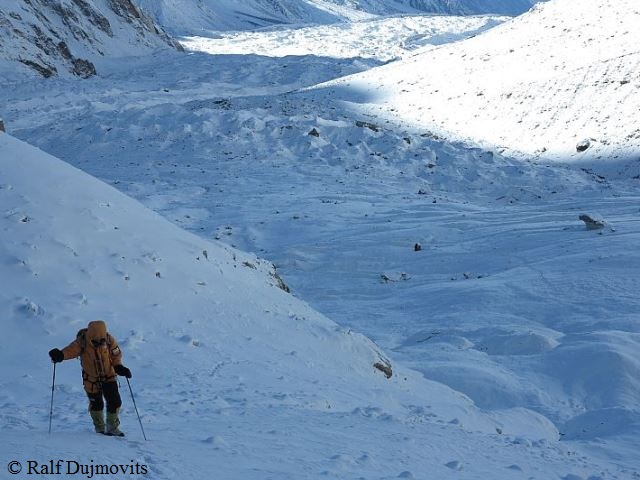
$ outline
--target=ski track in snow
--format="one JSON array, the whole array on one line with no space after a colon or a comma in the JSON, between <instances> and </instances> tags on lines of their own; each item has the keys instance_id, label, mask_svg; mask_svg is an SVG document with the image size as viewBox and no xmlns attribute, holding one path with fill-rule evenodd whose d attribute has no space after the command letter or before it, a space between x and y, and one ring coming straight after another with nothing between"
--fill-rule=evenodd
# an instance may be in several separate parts
<instances>
[{"instance_id":1,"label":"ski track in snow","mask_svg":"<svg viewBox=\"0 0 640 480\"><path fill-rule=\"evenodd\" d=\"M2 397L3 459L21 459L26 451L39 458L97 459L83 452L102 449L110 462L144 461L156 478L199 478L213 467L220 478L566 478L639 478L635 453L639 430L638 397L638 256L635 249L639 236L637 180L603 178L573 165L515 160L460 143L450 143L413 125L358 110L340 101L346 96L357 101L357 88L339 93L301 89L376 66L388 58L337 58L308 55L272 57L256 52L246 55L191 55L141 59L132 69L110 65L110 75L80 83L63 80L17 85L0 92L10 132L111 184L186 230L253 252L273 262L295 293L332 319L375 340L397 362L467 395L501 427L502 435L469 431L460 419L421 405L397 413L363 405L350 411L333 411L330 399L321 407L305 393L242 380L242 367L231 358L218 358L215 346L199 354L210 368L185 377L181 366L166 374L150 359L138 355L134 334L124 344L133 363L148 364L150 377L140 379L139 401L150 443L139 441L131 405L126 409L128 439L103 439L76 430L88 420L72 367L56 391L55 446L40 433L46 429L48 402L20 405L17 394ZM597 212L609 222L603 231L586 231L578 215ZM189 332L177 331L173 353L183 359L189 352ZM256 42L255 34L230 36ZM224 49L232 40L224 37L219 44ZM564 441L552 439L555 427Z\"/></svg>"}]
</instances>

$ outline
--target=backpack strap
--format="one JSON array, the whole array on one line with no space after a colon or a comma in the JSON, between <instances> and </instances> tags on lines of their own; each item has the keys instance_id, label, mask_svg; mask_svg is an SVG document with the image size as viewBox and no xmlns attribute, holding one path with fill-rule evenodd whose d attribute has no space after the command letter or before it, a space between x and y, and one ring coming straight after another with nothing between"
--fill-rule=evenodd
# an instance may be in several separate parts
<instances>
[{"instance_id":1,"label":"backpack strap","mask_svg":"<svg viewBox=\"0 0 640 480\"><path fill-rule=\"evenodd\" d=\"M79 330L76 337L76 342L77 340L79 344L81 349L81 354L83 354L86 348L86 336L87 328L82 328L84 329Z\"/></svg>"}]
</instances>

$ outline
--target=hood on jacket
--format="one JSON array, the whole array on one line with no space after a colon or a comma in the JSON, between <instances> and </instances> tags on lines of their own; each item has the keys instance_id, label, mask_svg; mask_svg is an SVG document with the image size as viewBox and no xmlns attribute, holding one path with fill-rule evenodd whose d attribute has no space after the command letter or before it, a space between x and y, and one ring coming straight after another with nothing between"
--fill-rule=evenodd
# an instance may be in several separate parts
<instances>
[{"instance_id":1,"label":"hood on jacket","mask_svg":"<svg viewBox=\"0 0 640 480\"><path fill-rule=\"evenodd\" d=\"M88 324L86 337L88 341L104 339L106 340L107 336L107 327L105 322L100 320L92 321Z\"/></svg>"}]
</instances>

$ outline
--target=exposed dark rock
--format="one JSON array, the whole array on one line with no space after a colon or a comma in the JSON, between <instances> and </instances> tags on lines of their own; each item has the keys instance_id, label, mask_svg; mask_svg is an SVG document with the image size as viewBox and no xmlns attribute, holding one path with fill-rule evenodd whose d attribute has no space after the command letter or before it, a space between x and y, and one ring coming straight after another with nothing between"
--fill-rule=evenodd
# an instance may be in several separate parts
<instances>
[{"instance_id":1,"label":"exposed dark rock","mask_svg":"<svg viewBox=\"0 0 640 480\"><path fill-rule=\"evenodd\" d=\"M426 132L422 134L421 133L421 137L426 138L430 138L434 140L439 141L443 138L437 135L432 132Z\"/></svg>"},{"instance_id":2,"label":"exposed dark rock","mask_svg":"<svg viewBox=\"0 0 640 480\"><path fill-rule=\"evenodd\" d=\"M67 45L64 41L62 41L58 44L57 49L58 51L62 56L64 58L67 60L71 60L73 56L72 55Z\"/></svg>"},{"instance_id":3,"label":"exposed dark rock","mask_svg":"<svg viewBox=\"0 0 640 480\"><path fill-rule=\"evenodd\" d=\"M47 55L54 55L57 49L56 44L53 39L48 36L36 25L31 25L34 35L32 38L32 43L41 50Z\"/></svg>"},{"instance_id":4,"label":"exposed dark rock","mask_svg":"<svg viewBox=\"0 0 640 480\"><path fill-rule=\"evenodd\" d=\"M0 132L6 132L4 121L1 118L0 121Z\"/></svg>"},{"instance_id":5,"label":"exposed dark rock","mask_svg":"<svg viewBox=\"0 0 640 480\"><path fill-rule=\"evenodd\" d=\"M391 364L387 361L386 360L382 362L376 362L373 366L378 370L384 373L385 377L388 379L392 377L393 373Z\"/></svg>"},{"instance_id":6,"label":"exposed dark rock","mask_svg":"<svg viewBox=\"0 0 640 480\"><path fill-rule=\"evenodd\" d=\"M590 139L586 139L581 141L576 145L576 150L579 152L583 152L587 150L591 145L591 143Z\"/></svg>"},{"instance_id":7,"label":"exposed dark rock","mask_svg":"<svg viewBox=\"0 0 640 480\"><path fill-rule=\"evenodd\" d=\"M85 79L97 74L95 67L92 62L84 59L74 58L72 62L73 67L71 71L75 75Z\"/></svg>"},{"instance_id":8,"label":"exposed dark rock","mask_svg":"<svg viewBox=\"0 0 640 480\"><path fill-rule=\"evenodd\" d=\"M143 35L146 33L151 33L160 37L168 44L179 51L184 51L183 47L177 42L172 39L156 24L152 18L141 10L130 0L108 0L109 4L114 12L130 23Z\"/></svg>"},{"instance_id":9,"label":"exposed dark rock","mask_svg":"<svg viewBox=\"0 0 640 480\"><path fill-rule=\"evenodd\" d=\"M102 15L98 12L85 0L73 0L73 3L78 6L81 11L83 15L89 19L92 25L94 25L107 34L108 36L113 37L113 32L110 23L107 18Z\"/></svg>"},{"instance_id":10,"label":"exposed dark rock","mask_svg":"<svg viewBox=\"0 0 640 480\"><path fill-rule=\"evenodd\" d=\"M131 22L132 19L140 19L142 16L141 12L138 9L130 0L108 0L110 5L114 12L124 18Z\"/></svg>"},{"instance_id":11,"label":"exposed dark rock","mask_svg":"<svg viewBox=\"0 0 640 480\"><path fill-rule=\"evenodd\" d=\"M376 132L380 131L380 127L377 125L369 122L363 121L356 121L355 124L358 127L363 128L367 128L375 132Z\"/></svg>"},{"instance_id":12,"label":"exposed dark rock","mask_svg":"<svg viewBox=\"0 0 640 480\"><path fill-rule=\"evenodd\" d=\"M31 68L37 71L41 75L46 78L49 78L57 74L57 69L53 66L44 66L37 63L33 61L25 59L19 59L18 61Z\"/></svg>"},{"instance_id":13,"label":"exposed dark rock","mask_svg":"<svg viewBox=\"0 0 640 480\"><path fill-rule=\"evenodd\" d=\"M583 214L578 217L585 223L587 230L596 230L604 228L605 224L604 220L597 218L593 218L591 215Z\"/></svg>"},{"instance_id":14,"label":"exposed dark rock","mask_svg":"<svg viewBox=\"0 0 640 480\"><path fill-rule=\"evenodd\" d=\"M410 275L404 272L400 272L396 273L384 273L380 274L381 281L385 283L394 282L406 281L410 279Z\"/></svg>"},{"instance_id":15,"label":"exposed dark rock","mask_svg":"<svg viewBox=\"0 0 640 480\"><path fill-rule=\"evenodd\" d=\"M269 273L270 276L276 280L276 286L287 293L290 293L290 289L279 275L274 267L273 271Z\"/></svg>"},{"instance_id":16,"label":"exposed dark rock","mask_svg":"<svg viewBox=\"0 0 640 480\"><path fill-rule=\"evenodd\" d=\"M319 137L320 135L320 134L315 127L307 134L310 136Z\"/></svg>"}]
</instances>

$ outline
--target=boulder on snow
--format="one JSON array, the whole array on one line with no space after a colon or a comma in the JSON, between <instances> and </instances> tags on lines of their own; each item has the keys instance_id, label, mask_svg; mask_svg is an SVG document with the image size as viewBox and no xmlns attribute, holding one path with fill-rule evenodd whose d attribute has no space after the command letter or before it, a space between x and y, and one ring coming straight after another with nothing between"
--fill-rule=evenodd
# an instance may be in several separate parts
<instances>
[{"instance_id":1,"label":"boulder on snow","mask_svg":"<svg viewBox=\"0 0 640 480\"><path fill-rule=\"evenodd\" d=\"M604 228L606 222L601 218L596 217L585 214L583 214L578 217L585 223L587 230L595 230Z\"/></svg>"},{"instance_id":2,"label":"boulder on snow","mask_svg":"<svg viewBox=\"0 0 640 480\"><path fill-rule=\"evenodd\" d=\"M320 134L315 127L307 134L310 136L319 137L320 135Z\"/></svg>"},{"instance_id":3,"label":"boulder on snow","mask_svg":"<svg viewBox=\"0 0 640 480\"><path fill-rule=\"evenodd\" d=\"M78 58L73 58L71 72L78 77L86 79L97 74L95 67L93 63L87 60Z\"/></svg>"},{"instance_id":4,"label":"boulder on snow","mask_svg":"<svg viewBox=\"0 0 640 480\"><path fill-rule=\"evenodd\" d=\"M279 274L278 273L275 266L273 266L273 271L269 272L269 276L273 278L276 282L276 286L282 290L287 293L290 293L290 289Z\"/></svg>"},{"instance_id":5,"label":"boulder on snow","mask_svg":"<svg viewBox=\"0 0 640 480\"><path fill-rule=\"evenodd\" d=\"M395 282L406 281L410 279L410 275L404 272L400 272L386 273L387 272L380 274L381 281L385 283L391 282Z\"/></svg>"},{"instance_id":6,"label":"boulder on snow","mask_svg":"<svg viewBox=\"0 0 640 480\"><path fill-rule=\"evenodd\" d=\"M375 132L379 132L381 128L377 125L369 122L363 121L356 121L355 124L358 127L363 128L367 128Z\"/></svg>"},{"instance_id":7,"label":"boulder on snow","mask_svg":"<svg viewBox=\"0 0 640 480\"><path fill-rule=\"evenodd\" d=\"M576 150L579 152L583 152L587 150L591 145L591 140L589 139L585 139L581 141L576 145Z\"/></svg>"},{"instance_id":8,"label":"boulder on snow","mask_svg":"<svg viewBox=\"0 0 640 480\"><path fill-rule=\"evenodd\" d=\"M373 366L384 374L387 379L392 377L393 374L391 364L386 360L380 362L376 362Z\"/></svg>"}]
</instances>

